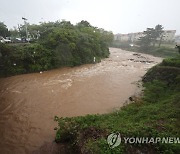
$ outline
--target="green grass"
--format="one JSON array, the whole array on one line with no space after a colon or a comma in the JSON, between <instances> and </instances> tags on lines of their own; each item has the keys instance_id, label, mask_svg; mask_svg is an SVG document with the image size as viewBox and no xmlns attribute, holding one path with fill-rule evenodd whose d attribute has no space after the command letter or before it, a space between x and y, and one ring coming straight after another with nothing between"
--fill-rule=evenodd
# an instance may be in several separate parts
<instances>
[{"instance_id":1,"label":"green grass","mask_svg":"<svg viewBox=\"0 0 180 154\"><path fill-rule=\"evenodd\" d=\"M149 51L149 55L150 54L154 56L166 58L179 56L178 55L178 50L174 48L167 47L163 47L157 48L157 47Z\"/></svg>"},{"instance_id":2,"label":"green grass","mask_svg":"<svg viewBox=\"0 0 180 154\"><path fill-rule=\"evenodd\" d=\"M178 153L180 150L180 144L164 144L160 143L154 144L126 144L123 142L117 147L111 149L107 143L107 136L113 132L118 132L124 137L180 137L180 79L179 74L175 73L176 74L171 76L173 82L165 81L160 78L156 78L159 80L154 80L154 78L149 78L148 80L144 80L144 86L145 88L143 97L134 103L132 103L112 113L100 115L88 115L83 117L61 118L55 117L55 119L58 123L59 127L56 134L56 141L60 144L68 143L71 150L72 148L74 153L93 153L97 154L126 153L138 153L138 151L142 153ZM172 59L164 60L160 65L169 69L169 67L174 67L179 68L179 58ZM146 73L151 76L151 73Z\"/></svg>"},{"instance_id":3,"label":"green grass","mask_svg":"<svg viewBox=\"0 0 180 154\"><path fill-rule=\"evenodd\" d=\"M176 44L177 43L162 43L161 46L162 47L174 48ZM157 43L156 46L158 46Z\"/></svg>"},{"instance_id":4,"label":"green grass","mask_svg":"<svg viewBox=\"0 0 180 154\"><path fill-rule=\"evenodd\" d=\"M112 43L112 47L120 48L124 50L136 52L148 54L158 57L166 58L170 58L175 57L179 55L178 53L178 49L175 49L175 45L173 44L162 44L161 47L157 47L157 46L149 48L148 50L142 49L137 46L133 46L132 48L129 44L131 43L123 42L124 43L116 41L115 41Z\"/></svg>"},{"instance_id":5,"label":"green grass","mask_svg":"<svg viewBox=\"0 0 180 154\"><path fill-rule=\"evenodd\" d=\"M172 58L178 56L179 54L178 55L178 50L174 48L163 47L157 48L159 47L152 48L147 51L148 50L143 50L138 47L131 47L123 49L126 50L136 52L143 53L152 55L156 57L168 58Z\"/></svg>"},{"instance_id":6,"label":"green grass","mask_svg":"<svg viewBox=\"0 0 180 154\"><path fill-rule=\"evenodd\" d=\"M174 58L170 58L163 60L162 64L160 65L166 66L179 67L180 69L180 54L179 56Z\"/></svg>"}]
</instances>

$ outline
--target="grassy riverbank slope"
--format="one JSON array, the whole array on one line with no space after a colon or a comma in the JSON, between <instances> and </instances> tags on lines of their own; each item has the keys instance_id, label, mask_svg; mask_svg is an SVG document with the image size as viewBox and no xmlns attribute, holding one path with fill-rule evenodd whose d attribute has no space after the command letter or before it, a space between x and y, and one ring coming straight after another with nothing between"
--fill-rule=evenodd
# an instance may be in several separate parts
<instances>
[{"instance_id":1,"label":"grassy riverbank slope","mask_svg":"<svg viewBox=\"0 0 180 154\"><path fill-rule=\"evenodd\" d=\"M180 64L180 56L178 57L169 59L165 59L162 63L150 69L143 79L144 92L143 97L135 100L131 104L127 105L120 109L112 113L100 115L89 115L82 117L65 118L61 118L55 117L55 119L58 123L59 126L56 135L56 140L59 144L60 147L65 147L60 150L61 153L95 153L99 154L103 153L147 153L151 154L158 153L178 153L180 150L180 144L151 143L147 144L125 144L123 140L120 145L114 148L110 148L107 142L107 136L112 133L120 133L122 137L179 137L180 135Z\"/></svg>"},{"instance_id":2,"label":"grassy riverbank slope","mask_svg":"<svg viewBox=\"0 0 180 154\"><path fill-rule=\"evenodd\" d=\"M115 41L113 41L111 45L113 47L118 48L129 51L143 53L153 55L153 56L165 58L174 57L178 56L178 49L175 48L175 44L165 44L160 47L154 46L156 47L151 47L145 50L146 49L141 49L140 47L135 45L136 46L130 46L130 43L121 42Z\"/></svg>"}]
</instances>

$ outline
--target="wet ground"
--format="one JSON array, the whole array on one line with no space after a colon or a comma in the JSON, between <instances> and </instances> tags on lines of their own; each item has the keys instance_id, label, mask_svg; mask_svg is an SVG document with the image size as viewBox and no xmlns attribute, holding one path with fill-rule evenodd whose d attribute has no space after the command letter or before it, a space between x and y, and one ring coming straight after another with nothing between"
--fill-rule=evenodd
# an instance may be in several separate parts
<instances>
[{"instance_id":1,"label":"wet ground","mask_svg":"<svg viewBox=\"0 0 180 154\"><path fill-rule=\"evenodd\" d=\"M114 48L110 48L111 53L110 57L97 64L89 64L71 68L62 68L45 72L14 76L0 79L0 137L1 135L0 144L0 153L4 154L9 153L19 154L30 153L35 150L36 150L46 142L53 142L55 135L54 127L57 125L53 120L54 116L76 116L89 114L104 113L110 112L117 108L121 107L128 98L141 90L137 85L137 83L146 72L150 68L161 61L161 59L153 56L125 51Z\"/></svg>"}]
</instances>

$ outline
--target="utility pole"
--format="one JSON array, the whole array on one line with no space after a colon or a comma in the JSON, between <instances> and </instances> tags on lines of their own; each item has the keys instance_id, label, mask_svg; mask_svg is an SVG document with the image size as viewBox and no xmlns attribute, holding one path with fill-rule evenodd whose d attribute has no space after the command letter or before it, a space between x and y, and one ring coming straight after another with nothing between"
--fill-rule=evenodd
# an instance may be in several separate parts
<instances>
[{"instance_id":1,"label":"utility pole","mask_svg":"<svg viewBox=\"0 0 180 154\"><path fill-rule=\"evenodd\" d=\"M22 20L24 20L24 22L26 33L26 39L29 43L28 35L27 24L26 20L27 22L27 19L23 17L22 16Z\"/></svg>"}]
</instances>

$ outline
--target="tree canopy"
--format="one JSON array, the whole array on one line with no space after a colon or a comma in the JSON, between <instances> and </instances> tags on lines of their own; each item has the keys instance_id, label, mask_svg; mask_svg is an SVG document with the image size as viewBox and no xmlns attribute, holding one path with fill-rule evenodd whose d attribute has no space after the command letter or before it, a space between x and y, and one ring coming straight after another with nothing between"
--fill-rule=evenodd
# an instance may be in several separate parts
<instances>
[{"instance_id":1,"label":"tree canopy","mask_svg":"<svg viewBox=\"0 0 180 154\"><path fill-rule=\"evenodd\" d=\"M0 36L5 37L9 36L10 35L10 31L9 33L7 26L2 22L0 22Z\"/></svg>"},{"instance_id":2,"label":"tree canopy","mask_svg":"<svg viewBox=\"0 0 180 154\"><path fill-rule=\"evenodd\" d=\"M9 75L23 73L33 72L46 70L63 66L74 66L83 64L88 63L94 63L94 57L96 57L96 62L100 61L101 59L109 56L109 45L113 39L113 33L100 28L94 27L87 21L82 21L74 25L67 21L57 21L55 22L42 23L38 25L28 25L29 35L36 37L36 42L30 44L13 46L1 45L0 48L3 50L0 50L1 54L0 60L1 74Z\"/></svg>"},{"instance_id":3,"label":"tree canopy","mask_svg":"<svg viewBox=\"0 0 180 154\"><path fill-rule=\"evenodd\" d=\"M139 44L141 48L146 49L150 48L152 45L154 48L156 42L157 43L159 40L159 47L160 47L163 37L163 26L158 24L158 25L155 26L155 28L147 28L147 30L143 32L144 36L142 37L140 37L138 44Z\"/></svg>"}]
</instances>

